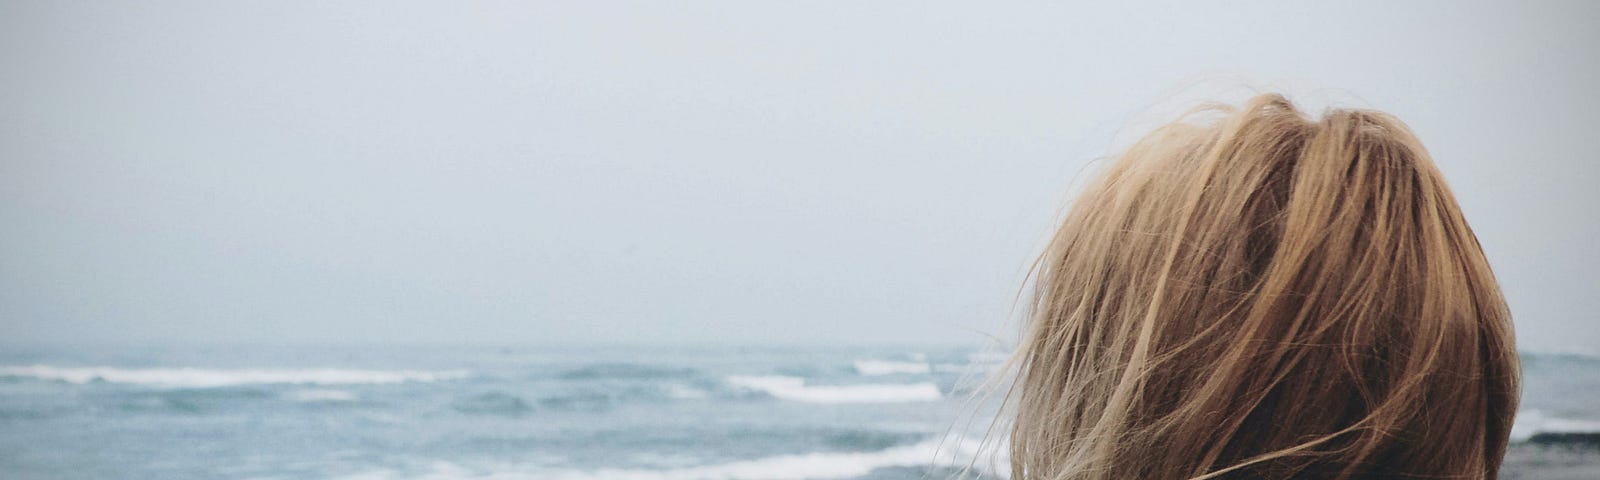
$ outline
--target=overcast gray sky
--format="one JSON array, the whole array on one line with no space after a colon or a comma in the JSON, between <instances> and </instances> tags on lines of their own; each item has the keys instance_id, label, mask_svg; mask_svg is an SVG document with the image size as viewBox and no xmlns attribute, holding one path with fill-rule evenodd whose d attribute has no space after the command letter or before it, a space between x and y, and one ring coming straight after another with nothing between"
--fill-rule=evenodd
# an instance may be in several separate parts
<instances>
[{"instance_id":1,"label":"overcast gray sky","mask_svg":"<svg viewBox=\"0 0 1600 480\"><path fill-rule=\"evenodd\" d=\"M587 2L78 2L5 0L0 12L0 337L19 342L672 342L763 343L971 342L1012 332L1007 315L1030 256L1043 244L1076 173L1152 120L1202 97L1243 98L1239 86L1283 90L1312 110L1331 104L1384 109L1408 121L1434 153L1485 247L1514 310L1523 347L1538 350L1591 350L1600 343L1600 160L1595 139L1600 131L1600 8L1594 3L1335 2L1305 10L1271 2L1248 6L1013 6L911 2L674 4Z\"/></svg>"}]
</instances>

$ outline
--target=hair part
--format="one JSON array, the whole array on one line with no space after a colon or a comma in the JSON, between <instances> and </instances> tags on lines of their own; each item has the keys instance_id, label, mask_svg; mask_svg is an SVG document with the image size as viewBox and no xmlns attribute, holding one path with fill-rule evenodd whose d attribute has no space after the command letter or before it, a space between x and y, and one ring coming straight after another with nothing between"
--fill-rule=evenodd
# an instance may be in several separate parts
<instances>
[{"instance_id":1,"label":"hair part","mask_svg":"<svg viewBox=\"0 0 1600 480\"><path fill-rule=\"evenodd\" d=\"M1519 373L1510 314L1479 244L1427 151L1403 123L1386 113L1364 110L1330 110L1320 120L1306 117L1281 95L1261 95L1237 109L1215 105L1198 110L1215 118L1168 124L1133 145L1079 196L1032 272L1034 289L1022 342L1014 357L1018 377L1010 393L1017 411L1010 435L1013 479L1406 478L1495 479L1519 399Z\"/></svg>"}]
</instances>

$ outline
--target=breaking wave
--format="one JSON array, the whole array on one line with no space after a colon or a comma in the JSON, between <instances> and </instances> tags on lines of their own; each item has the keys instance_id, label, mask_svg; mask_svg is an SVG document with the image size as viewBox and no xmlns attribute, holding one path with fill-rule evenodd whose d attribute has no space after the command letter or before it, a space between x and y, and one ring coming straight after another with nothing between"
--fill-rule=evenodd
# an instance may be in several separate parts
<instances>
[{"instance_id":1,"label":"breaking wave","mask_svg":"<svg viewBox=\"0 0 1600 480\"><path fill-rule=\"evenodd\" d=\"M359 399L355 394L347 391L328 389L306 389L304 390L297 390L289 393L288 397L293 400L299 402L311 403L328 402L350 402Z\"/></svg>"},{"instance_id":2,"label":"breaking wave","mask_svg":"<svg viewBox=\"0 0 1600 480\"><path fill-rule=\"evenodd\" d=\"M936 401L942 399L943 395L936 384L929 382L902 384L813 385L807 385L804 378L785 376L731 376L726 379L730 385L762 392L777 399L822 404L864 403L894 403Z\"/></svg>"},{"instance_id":3,"label":"breaking wave","mask_svg":"<svg viewBox=\"0 0 1600 480\"><path fill-rule=\"evenodd\" d=\"M1600 421L1551 417L1538 410L1526 410L1518 413L1510 437L1513 442L1522 442L1533 440L1537 437L1553 435L1600 435Z\"/></svg>"},{"instance_id":4,"label":"breaking wave","mask_svg":"<svg viewBox=\"0 0 1600 480\"><path fill-rule=\"evenodd\" d=\"M984 461L984 457L997 451L994 445L984 445L979 441L964 437L953 437L947 440L935 437L918 443L865 452L823 452L779 455L715 464L656 469L549 470L505 471L503 466L495 471L485 471L448 462L436 462L430 465L429 471L421 474L390 471L367 472L353 477L363 479L438 478L491 478L509 480L537 479L550 480L729 480L752 479L775 480L814 480L855 478L869 475L877 470L889 468L908 468L919 469L938 468L961 469L969 465L987 478L1005 478L1008 472L992 467L1004 464L1002 460Z\"/></svg>"},{"instance_id":5,"label":"breaking wave","mask_svg":"<svg viewBox=\"0 0 1600 480\"><path fill-rule=\"evenodd\" d=\"M853 364L854 368L858 374L866 376L875 376L899 374L927 374L931 372L931 367L926 361L912 362L873 360L856 360Z\"/></svg>"}]
</instances>

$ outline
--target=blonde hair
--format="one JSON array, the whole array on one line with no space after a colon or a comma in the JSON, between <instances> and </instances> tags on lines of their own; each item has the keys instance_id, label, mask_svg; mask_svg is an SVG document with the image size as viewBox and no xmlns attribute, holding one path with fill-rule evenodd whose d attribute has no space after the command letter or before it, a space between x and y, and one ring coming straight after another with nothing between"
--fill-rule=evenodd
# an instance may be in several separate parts
<instances>
[{"instance_id":1,"label":"blonde hair","mask_svg":"<svg viewBox=\"0 0 1600 480\"><path fill-rule=\"evenodd\" d=\"M1196 113L1216 117L1204 122L1180 121L1160 128L1124 152L1079 196L1034 270L1028 325L1014 359L1018 376L1011 392L1016 414L1011 433L1012 477L1018 479L1386 478L1495 478L1504 453L1519 394L1519 372L1510 315L1480 246L1426 150L1402 122L1382 112L1337 109L1311 120L1280 95L1261 95L1238 109L1212 106Z\"/></svg>"}]
</instances>

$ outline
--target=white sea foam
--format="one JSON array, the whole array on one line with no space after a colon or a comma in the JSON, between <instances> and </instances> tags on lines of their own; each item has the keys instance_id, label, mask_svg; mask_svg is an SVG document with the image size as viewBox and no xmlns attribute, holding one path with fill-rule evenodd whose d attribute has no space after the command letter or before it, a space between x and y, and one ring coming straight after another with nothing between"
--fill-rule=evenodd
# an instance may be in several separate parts
<instances>
[{"instance_id":1,"label":"white sea foam","mask_svg":"<svg viewBox=\"0 0 1600 480\"><path fill-rule=\"evenodd\" d=\"M328 389L307 389L291 392L289 396L292 400L303 402L338 402L353 401L357 399L356 395L348 391Z\"/></svg>"},{"instance_id":2,"label":"white sea foam","mask_svg":"<svg viewBox=\"0 0 1600 480\"><path fill-rule=\"evenodd\" d=\"M546 477L559 480L726 480L752 479L779 480L806 480L852 478L867 475L878 469L890 467L966 466L965 460L955 460L962 457L971 458L979 448L977 442L964 440L943 444L936 438L919 443L870 452L834 452L782 455L737 462L663 470L642 470L612 469L584 472L556 472Z\"/></svg>"},{"instance_id":3,"label":"white sea foam","mask_svg":"<svg viewBox=\"0 0 1600 480\"><path fill-rule=\"evenodd\" d=\"M1005 465L1003 450L968 438L956 437L942 441L936 437L919 443L869 452L827 452L778 455L748 460L706 465L656 469L543 470L535 468L520 468L502 465L488 470L445 462L434 462L425 473L405 474L391 470L377 471L346 477L347 480L383 480L405 478L412 479L441 480L451 478L484 478L500 480L544 479L549 480L821 480L861 477L881 468L898 467L941 467L962 468L970 466L988 476L1004 478L1010 473L994 465ZM992 459L985 458L996 453L1001 454Z\"/></svg>"},{"instance_id":4,"label":"white sea foam","mask_svg":"<svg viewBox=\"0 0 1600 480\"><path fill-rule=\"evenodd\" d=\"M706 398L710 395L706 391L680 384L667 384L665 387L666 394L671 398L683 400L690 399L701 399Z\"/></svg>"},{"instance_id":5,"label":"white sea foam","mask_svg":"<svg viewBox=\"0 0 1600 480\"><path fill-rule=\"evenodd\" d=\"M936 385L930 382L902 384L817 385L808 387L804 378L784 376L732 376L727 378L727 382L732 385L763 392L780 399L811 403L833 404L854 403L892 403L934 401L944 397Z\"/></svg>"},{"instance_id":6,"label":"white sea foam","mask_svg":"<svg viewBox=\"0 0 1600 480\"><path fill-rule=\"evenodd\" d=\"M858 374L868 376L874 376L898 374L926 374L931 372L930 365L925 361L910 362L875 360L855 360L854 367Z\"/></svg>"},{"instance_id":7,"label":"white sea foam","mask_svg":"<svg viewBox=\"0 0 1600 480\"><path fill-rule=\"evenodd\" d=\"M166 387L198 388L261 384L345 385L354 384L393 384L409 382L429 382L463 378L467 376L466 371L366 370L339 369L217 369L179 368L63 367L44 365L25 366L0 366L0 377L23 377L83 384L96 381Z\"/></svg>"},{"instance_id":8,"label":"white sea foam","mask_svg":"<svg viewBox=\"0 0 1600 480\"><path fill-rule=\"evenodd\" d=\"M1600 421L1590 420L1551 417L1538 410L1525 410L1518 413L1510 435L1512 441L1525 441L1540 433L1600 433Z\"/></svg>"}]
</instances>

